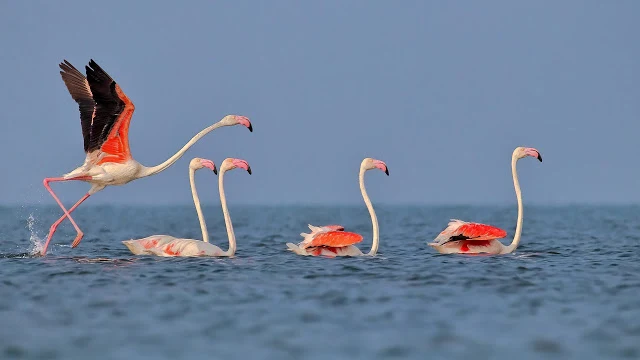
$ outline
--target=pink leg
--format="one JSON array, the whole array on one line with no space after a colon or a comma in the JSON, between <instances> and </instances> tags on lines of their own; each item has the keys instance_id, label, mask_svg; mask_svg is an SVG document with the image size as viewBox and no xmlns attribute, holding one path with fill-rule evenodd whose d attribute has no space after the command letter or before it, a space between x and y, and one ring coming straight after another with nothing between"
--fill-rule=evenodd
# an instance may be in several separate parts
<instances>
[{"instance_id":1,"label":"pink leg","mask_svg":"<svg viewBox=\"0 0 640 360\"><path fill-rule=\"evenodd\" d=\"M79 205L87 199L90 195L91 194L87 193L77 202L73 205L71 209L69 209L69 214L75 210ZM78 246L83 236L83 234L80 230L80 232L74 240L72 244L72 248L74 248ZM61 223L66 216L67 218L67 215L63 215L59 220ZM73 224L73 220L70 215L68 215L69 219ZM76 228L77 230L77 225Z\"/></svg>"},{"instance_id":2,"label":"pink leg","mask_svg":"<svg viewBox=\"0 0 640 360\"><path fill-rule=\"evenodd\" d=\"M54 182L76 180L88 180L92 178L88 176L83 177L79 177L67 179L61 178L48 178L44 179L43 183L45 187L50 193L55 200L64 212L64 215L53 224L50 229L47 239L43 248L41 251L41 255L45 255L49 244L52 237L60 223L64 220L67 216L78 233L72 245L73 248L78 245L83 236L83 232L79 228L73 219L70 214L76 208L85 200L91 195L86 193L68 212L59 199L55 194L49 185L49 182Z\"/></svg>"}]
</instances>

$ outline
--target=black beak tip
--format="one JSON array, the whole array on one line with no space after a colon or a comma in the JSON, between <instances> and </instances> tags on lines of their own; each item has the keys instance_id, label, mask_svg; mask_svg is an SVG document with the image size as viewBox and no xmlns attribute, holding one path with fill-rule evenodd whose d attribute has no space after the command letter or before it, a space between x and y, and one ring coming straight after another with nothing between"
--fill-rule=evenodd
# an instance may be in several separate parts
<instances>
[{"instance_id":1,"label":"black beak tip","mask_svg":"<svg viewBox=\"0 0 640 360\"><path fill-rule=\"evenodd\" d=\"M250 167L248 167L247 171L249 174L250 176L252 173L252 171Z\"/></svg>"},{"instance_id":2,"label":"black beak tip","mask_svg":"<svg viewBox=\"0 0 640 360\"><path fill-rule=\"evenodd\" d=\"M252 124L249 124L248 128L250 132L253 132Z\"/></svg>"},{"instance_id":3,"label":"black beak tip","mask_svg":"<svg viewBox=\"0 0 640 360\"><path fill-rule=\"evenodd\" d=\"M542 158L540 154L539 153L537 159L541 162L542 162Z\"/></svg>"},{"instance_id":4,"label":"black beak tip","mask_svg":"<svg viewBox=\"0 0 640 360\"><path fill-rule=\"evenodd\" d=\"M215 168L214 167L213 172L216 176L218 173L217 169Z\"/></svg>"},{"instance_id":5,"label":"black beak tip","mask_svg":"<svg viewBox=\"0 0 640 360\"><path fill-rule=\"evenodd\" d=\"M385 170L385 173L388 177L389 175L389 171L387 167Z\"/></svg>"}]
</instances>

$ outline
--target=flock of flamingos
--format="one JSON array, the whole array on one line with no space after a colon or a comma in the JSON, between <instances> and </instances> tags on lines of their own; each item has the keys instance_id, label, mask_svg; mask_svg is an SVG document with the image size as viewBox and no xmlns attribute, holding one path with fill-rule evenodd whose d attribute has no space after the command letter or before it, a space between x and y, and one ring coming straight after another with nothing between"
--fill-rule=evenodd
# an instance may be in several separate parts
<instances>
[{"instance_id":1,"label":"flock of flamingos","mask_svg":"<svg viewBox=\"0 0 640 360\"><path fill-rule=\"evenodd\" d=\"M111 185L124 185L131 181L160 173L177 161L193 145L211 131L226 126L242 125L253 131L251 123L247 117L236 115L228 115L198 133L170 158L158 165L147 167L134 160L129 149L128 130L135 107L116 82L92 59L86 67L86 77L65 59L60 65L62 78L73 99L78 103L86 158L82 165L61 177L45 178L43 184L63 211L63 215L51 225L46 241L40 252L44 256L56 229L64 219L68 218L77 233L71 247L78 247L84 235L70 214L90 196ZM202 233L202 240L184 239L166 235L153 235L142 239L123 241L129 250L137 255L176 256L233 256L236 250L236 241L225 197L223 181L225 172L238 168L244 169L251 175L251 168L244 159L227 158L222 162L219 174L212 160L194 158L189 164L189 175L192 194ZM505 237L506 231L489 225L453 220L429 245L441 253L481 254L505 254L513 252L520 242L523 218L523 205L516 167L517 160L529 156L542 161L540 153L534 148L518 147L513 151L511 165L518 206L518 216L515 235L510 245L505 246L498 239ZM370 250L366 255L354 245L363 241L363 235L345 231L341 225L309 226L310 233L301 233L303 239L299 244L287 243L288 249L297 255L334 257L339 256L375 256L379 246L379 230L377 218L364 184L364 173L369 170L378 169L389 175L389 170L383 161L365 157L360 166L359 175L360 190L371 217L373 229L373 242ZM195 185L194 172L204 167L219 175L219 192L229 243L228 251L224 251L209 242L208 232ZM72 180L88 182L92 187L68 211L50 187L50 182L63 182Z\"/></svg>"}]
</instances>

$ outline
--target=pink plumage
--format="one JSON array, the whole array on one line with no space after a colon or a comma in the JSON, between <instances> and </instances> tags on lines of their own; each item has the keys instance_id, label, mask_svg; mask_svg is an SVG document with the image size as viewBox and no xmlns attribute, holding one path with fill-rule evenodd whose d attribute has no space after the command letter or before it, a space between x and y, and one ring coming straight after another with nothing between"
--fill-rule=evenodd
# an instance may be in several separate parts
<instances>
[{"instance_id":1,"label":"pink plumage","mask_svg":"<svg viewBox=\"0 0 640 360\"><path fill-rule=\"evenodd\" d=\"M309 224L310 233L300 233L304 240L297 244L287 243L288 249L296 254L306 256L324 256L328 257L345 256L361 256L365 255L354 245L363 241L363 236L353 232L347 232L343 226L335 224L326 225L320 227ZM379 240L378 231L378 225L373 207L364 187L364 175L367 170L378 169L389 175L388 168L384 162L371 158L364 158L360 165L359 180L361 192L372 219L373 231L373 241L371 249L367 255L373 256L377 253Z\"/></svg>"},{"instance_id":2,"label":"pink plumage","mask_svg":"<svg viewBox=\"0 0 640 360\"><path fill-rule=\"evenodd\" d=\"M502 229L488 225L476 223L470 223L455 219L451 219L448 225L434 240L434 242L427 244L439 252L445 254L451 254L455 253L462 254L508 254L515 251L520 241L522 231L523 213L522 215L523 208L521 192L515 165L518 160L527 157L533 157L542 163L542 156L536 148L518 147L512 153L511 166L514 185L518 206L518 217L515 234L510 245L506 246L496 239L505 237L507 233Z\"/></svg>"},{"instance_id":3,"label":"pink plumage","mask_svg":"<svg viewBox=\"0 0 640 360\"><path fill-rule=\"evenodd\" d=\"M332 230L330 231L344 231L344 226L340 225L326 225L322 227L325 228Z\"/></svg>"},{"instance_id":4,"label":"pink plumage","mask_svg":"<svg viewBox=\"0 0 640 360\"><path fill-rule=\"evenodd\" d=\"M435 243L441 245L451 241L463 240L474 241L483 241L504 238L507 234L505 230L492 226L484 224L467 222L452 218L448 225L434 240Z\"/></svg>"},{"instance_id":5,"label":"pink plumage","mask_svg":"<svg viewBox=\"0 0 640 360\"><path fill-rule=\"evenodd\" d=\"M314 235L312 239L308 240L308 243L303 246L304 248L311 247L317 247L321 246L332 247L336 248L349 246L360 242L363 240L363 236L359 234L351 232L339 231L329 231L323 232Z\"/></svg>"}]
</instances>

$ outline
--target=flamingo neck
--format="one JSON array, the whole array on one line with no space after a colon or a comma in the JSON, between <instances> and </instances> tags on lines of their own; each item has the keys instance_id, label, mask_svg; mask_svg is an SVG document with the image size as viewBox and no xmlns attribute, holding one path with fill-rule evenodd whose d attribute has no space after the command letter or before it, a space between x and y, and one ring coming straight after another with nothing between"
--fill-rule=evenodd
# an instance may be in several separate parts
<instances>
[{"instance_id":1,"label":"flamingo neck","mask_svg":"<svg viewBox=\"0 0 640 360\"><path fill-rule=\"evenodd\" d=\"M517 224L514 237L510 245L504 248L502 252L503 254L510 253L516 250L519 244L521 237L522 228L523 220L523 206L521 190L519 182L516 168L516 164L518 160L514 151L511 163L514 186L517 200L518 208L518 213Z\"/></svg>"},{"instance_id":2,"label":"flamingo neck","mask_svg":"<svg viewBox=\"0 0 640 360\"><path fill-rule=\"evenodd\" d=\"M367 170L361 166L359 175L359 179L360 189L365 203L368 210L370 214L373 228L373 240L371 249L368 255L371 256L375 256L378 250L379 244L379 228L377 218L370 199L367 193L364 183L364 175Z\"/></svg>"},{"instance_id":3,"label":"flamingo neck","mask_svg":"<svg viewBox=\"0 0 640 360\"><path fill-rule=\"evenodd\" d=\"M229 244L229 248L225 254L227 256L234 256L236 249L236 241L234 232L231 220L227 206L225 193L224 190L223 180L226 169L221 169L219 175L219 191L221 204L228 236Z\"/></svg>"},{"instance_id":4,"label":"flamingo neck","mask_svg":"<svg viewBox=\"0 0 640 360\"><path fill-rule=\"evenodd\" d=\"M204 129L197 134L188 142L176 153L168 159L162 163L158 165L151 167L145 167L143 166L139 173L138 178L154 175L161 172L165 170L182 157L187 150L203 137L210 132L224 125L220 121Z\"/></svg>"},{"instance_id":5,"label":"flamingo neck","mask_svg":"<svg viewBox=\"0 0 640 360\"><path fill-rule=\"evenodd\" d=\"M189 168L189 177L191 189L192 194L202 233L202 238L204 242L209 242L209 237L205 220L202 211L200 203L195 184L195 170Z\"/></svg>"}]
</instances>

